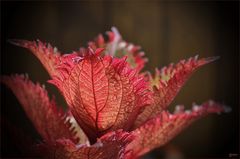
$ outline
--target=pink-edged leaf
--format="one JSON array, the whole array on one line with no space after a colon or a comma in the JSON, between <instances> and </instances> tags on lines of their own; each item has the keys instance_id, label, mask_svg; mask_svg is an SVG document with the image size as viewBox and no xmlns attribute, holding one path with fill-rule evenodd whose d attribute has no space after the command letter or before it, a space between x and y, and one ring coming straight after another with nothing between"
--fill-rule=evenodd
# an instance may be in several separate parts
<instances>
[{"instance_id":1,"label":"pink-edged leaf","mask_svg":"<svg viewBox=\"0 0 240 159\"><path fill-rule=\"evenodd\" d=\"M188 60L182 60L178 63L175 65L171 64L167 67L165 67L160 70L156 70L156 74L154 79L153 79L150 74L150 83L152 86L153 93L153 97L154 101L152 105L145 108L143 112L139 115L135 123L135 127L137 127L143 123L147 120L154 117L169 106L182 87L193 73L197 69L202 66L216 60L217 58L218 57L204 58L198 59L198 56L197 56L193 58L189 58Z\"/></svg>"},{"instance_id":2,"label":"pink-edged leaf","mask_svg":"<svg viewBox=\"0 0 240 159\"><path fill-rule=\"evenodd\" d=\"M115 132L110 132L103 136L94 144L90 146L90 145L83 144L79 145L76 145L72 142L70 140L64 139L57 140L56 144L54 145L45 145L45 149L47 152L48 158L67 159L124 159L124 155L126 154L125 147L133 140L133 136L129 133L121 131L123 130L119 130Z\"/></svg>"},{"instance_id":3,"label":"pink-edged leaf","mask_svg":"<svg viewBox=\"0 0 240 159\"><path fill-rule=\"evenodd\" d=\"M109 31L107 32L108 40L105 40L103 36L100 34L93 42L89 42L89 46L90 46L93 48L98 48L100 47L105 48L105 54L113 56L118 57L128 56L127 62L129 63L131 67L136 69L137 71L141 71L148 59L145 56L144 58L144 53L145 52L141 51L141 47L130 43L128 43L122 39L122 37L118 31L115 27L112 27L112 31Z\"/></svg>"},{"instance_id":4,"label":"pink-edged leaf","mask_svg":"<svg viewBox=\"0 0 240 159\"><path fill-rule=\"evenodd\" d=\"M92 143L95 139L108 131L115 130L121 128L125 130L130 128L135 120L141 109L150 102L149 98L150 94L147 87L146 83L142 77L137 75L135 70L130 69L126 63L126 58L119 59L108 56L100 57L90 48L84 57L67 58L63 64L59 69L61 76L57 76L50 82L55 84L61 91L71 109L73 115L82 128L88 136ZM80 58L76 63L75 58Z\"/></svg>"},{"instance_id":5,"label":"pink-edged leaf","mask_svg":"<svg viewBox=\"0 0 240 159\"><path fill-rule=\"evenodd\" d=\"M29 49L40 61L51 77L57 74L56 68L60 62L61 56L56 47L53 48L50 44L48 44L44 43L39 40L35 41L21 40L14 39L10 40L11 43L16 45L22 47Z\"/></svg>"},{"instance_id":6,"label":"pink-edged leaf","mask_svg":"<svg viewBox=\"0 0 240 159\"><path fill-rule=\"evenodd\" d=\"M209 101L199 106L195 104L193 104L192 109L191 111L187 110L187 111L184 110L184 106L177 106L174 114L171 114L166 111L164 111L159 115L155 118L151 119L141 126L132 132L136 137L134 141L127 147L127 151L128 150L132 151L130 156L133 158L136 157L143 155L148 152L155 148L163 145L170 141L173 138L180 132L188 126L194 121L197 119L201 118L206 115L212 113L216 113L227 112L231 109L230 108L214 102L213 101Z\"/></svg>"},{"instance_id":7,"label":"pink-edged leaf","mask_svg":"<svg viewBox=\"0 0 240 159\"><path fill-rule=\"evenodd\" d=\"M21 75L14 75L10 76L4 76L1 78L1 82L8 86L13 92L21 104L23 108L27 115L30 119L39 133L42 137L47 142L51 143L60 138L65 138L70 139L74 142L77 143L79 139L76 136L76 132L70 122L65 118L67 117L61 109L56 106L54 99L51 100L48 98L47 91L37 83L37 84L32 83L28 78Z\"/></svg>"}]
</instances>

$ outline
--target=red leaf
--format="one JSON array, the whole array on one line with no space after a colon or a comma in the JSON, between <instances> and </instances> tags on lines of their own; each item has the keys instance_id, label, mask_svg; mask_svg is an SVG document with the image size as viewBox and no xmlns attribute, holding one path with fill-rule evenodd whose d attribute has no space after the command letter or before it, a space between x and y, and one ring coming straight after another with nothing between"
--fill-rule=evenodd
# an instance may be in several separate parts
<instances>
[{"instance_id":1,"label":"red leaf","mask_svg":"<svg viewBox=\"0 0 240 159\"><path fill-rule=\"evenodd\" d=\"M129 63L132 68L136 68L137 71L140 71L144 67L146 62L147 62L147 58L144 57L144 52L142 51L140 46L135 46L134 44L128 43L122 39L121 35L115 27L112 27L112 31L108 31L107 33L108 37L109 40L107 41L106 42L101 34L96 38L94 42L89 42L89 46L90 46L93 48L97 48L101 47L105 48L105 54L113 56L118 57L128 56L127 62Z\"/></svg>"},{"instance_id":2,"label":"red leaf","mask_svg":"<svg viewBox=\"0 0 240 159\"><path fill-rule=\"evenodd\" d=\"M37 40L37 42L33 41L21 40L14 39L9 41L11 42L11 43L16 45L19 46L29 49L40 61L50 75L51 77L57 74L56 68L57 66L60 62L61 55L60 54L57 50L58 49L54 48L49 44L42 43L41 41Z\"/></svg>"},{"instance_id":3,"label":"red leaf","mask_svg":"<svg viewBox=\"0 0 240 159\"><path fill-rule=\"evenodd\" d=\"M101 137L95 144L90 146L84 144L80 145L76 145L72 142L70 140L64 139L57 140L57 143L54 145L45 145L46 147L46 151L48 151L48 158L67 159L119 159L123 159L124 157L125 151L125 147L133 140L133 136L129 133L119 130L115 132L111 132Z\"/></svg>"},{"instance_id":4,"label":"red leaf","mask_svg":"<svg viewBox=\"0 0 240 159\"><path fill-rule=\"evenodd\" d=\"M152 105L145 108L143 112L139 115L135 123L135 127L137 127L143 123L147 120L154 117L162 111L168 107L180 90L185 83L193 73L194 71L200 67L217 59L217 57L207 58L198 59L197 55L195 58L189 58L187 61L183 60L178 63L175 65L171 64L167 67L162 68L160 71L156 69L156 73L155 78L150 77L150 83L152 84L153 88L153 97L154 101Z\"/></svg>"},{"instance_id":5,"label":"red leaf","mask_svg":"<svg viewBox=\"0 0 240 159\"><path fill-rule=\"evenodd\" d=\"M125 62L127 58L117 59L106 55L103 59L95 54L97 53L92 53L92 49L87 52L83 58L82 56L80 61L76 62L70 58L66 58L66 60L62 66L60 66L60 70L61 76L56 77L51 83L55 83L62 92L76 120L88 136L92 143L95 139L110 130L116 130L120 128L126 130L130 128L138 115L141 108L149 103L149 92L147 92L147 87L143 77L138 76L135 71L130 69Z\"/></svg>"},{"instance_id":6,"label":"red leaf","mask_svg":"<svg viewBox=\"0 0 240 159\"><path fill-rule=\"evenodd\" d=\"M170 140L194 121L210 113L215 113L228 112L230 108L221 105L212 101L210 101L205 103L200 106L194 105L193 106L191 111L184 111L184 106L177 106L174 114L170 114L166 111L164 111L159 115L155 118L152 119L148 121L140 127L133 131L133 136L135 134L136 138L127 148L128 151L132 150L132 154L129 156L136 157L140 156L150 151L155 148L163 145L170 141Z\"/></svg>"},{"instance_id":7,"label":"red leaf","mask_svg":"<svg viewBox=\"0 0 240 159\"><path fill-rule=\"evenodd\" d=\"M48 98L47 91L43 88L37 83L36 85L26 78L25 76L16 75L9 77L4 75L0 80L5 84L11 89L18 99L26 113L43 139L51 143L60 138L65 138L70 139L76 143L78 142L78 138L76 137L76 133L70 122L66 120L66 116L61 109L57 108L55 101Z\"/></svg>"}]
</instances>

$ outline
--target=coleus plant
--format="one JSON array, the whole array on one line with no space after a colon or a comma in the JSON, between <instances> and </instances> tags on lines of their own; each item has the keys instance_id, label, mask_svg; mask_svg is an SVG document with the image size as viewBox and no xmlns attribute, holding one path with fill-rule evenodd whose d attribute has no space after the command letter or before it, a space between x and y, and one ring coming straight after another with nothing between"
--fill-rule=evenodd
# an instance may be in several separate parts
<instances>
[{"instance_id":1,"label":"coleus plant","mask_svg":"<svg viewBox=\"0 0 240 159\"><path fill-rule=\"evenodd\" d=\"M139 158L153 149L164 145L194 121L208 114L226 112L230 108L210 100L200 105L193 104L192 110L185 110L183 106L176 106L174 113L169 113L167 109L170 104L179 91L194 71L204 65L214 61L216 57L198 59L198 57L190 58L168 66L161 69L156 69L154 77L148 72L142 70L147 60L144 55L139 46L136 46L123 40L116 28L112 28L112 31L107 32L107 39L100 35L93 41L89 42L88 48L83 48L70 54L62 54L55 48L40 41L12 40L12 43L30 50L41 62L51 77L50 83L54 84L59 90L65 99L68 105L68 110L65 112L57 105L54 99L49 99L45 87L30 81L27 76L21 75L3 76L0 81L11 89L18 99L26 113L43 139L42 143L38 143L38 149L44 157L51 158L94 159L134 159Z\"/></svg>"}]
</instances>

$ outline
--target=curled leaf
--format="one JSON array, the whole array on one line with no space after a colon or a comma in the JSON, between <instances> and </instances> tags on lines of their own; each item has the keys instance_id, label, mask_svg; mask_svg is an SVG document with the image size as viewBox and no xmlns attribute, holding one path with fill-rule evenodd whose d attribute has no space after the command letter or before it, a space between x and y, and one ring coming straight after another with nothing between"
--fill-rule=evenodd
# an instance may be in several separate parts
<instances>
[{"instance_id":1,"label":"curled leaf","mask_svg":"<svg viewBox=\"0 0 240 159\"><path fill-rule=\"evenodd\" d=\"M40 61L51 77L59 73L56 70L56 68L60 62L61 60L61 55L55 46L54 48L49 44L44 43L39 40L35 41L22 40L14 39L13 39L8 41L12 42L11 43L16 45L19 46L29 49Z\"/></svg>"},{"instance_id":2,"label":"curled leaf","mask_svg":"<svg viewBox=\"0 0 240 159\"><path fill-rule=\"evenodd\" d=\"M174 114L171 114L166 111L164 111L159 115L155 118L151 119L141 126L132 132L135 137L136 135L136 139L127 147L127 150L132 151L131 155L129 156L136 157L141 156L155 148L163 145L170 141L173 138L193 122L202 117L211 113L214 113L229 112L230 108L219 104L212 101L208 101L208 102L201 104L203 105L198 105L194 104L191 111L187 110L185 112L184 107L185 106L177 106Z\"/></svg>"},{"instance_id":3,"label":"curled leaf","mask_svg":"<svg viewBox=\"0 0 240 159\"><path fill-rule=\"evenodd\" d=\"M143 112L139 115L135 123L135 127L137 127L149 119L154 117L158 114L160 113L167 108L181 89L182 87L193 73L197 69L204 65L216 60L217 58L218 57L206 58L198 59L198 56L197 56L193 58L189 58L188 60L182 60L178 63L175 65L171 64L167 67L165 67L160 70L156 70L156 74L154 79L150 74L150 84L152 85L153 97L153 101L154 101L152 105L145 108Z\"/></svg>"},{"instance_id":4,"label":"curled leaf","mask_svg":"<svg viewBox=\"0 0 240 159\"><path fill-rule=\"evenodd\" d=\"M60 138L65 138L70 139L77 144L79 138L75 137L76 133L70 122L66 120L66 116L61 109L56 106L54 99L51 100L48 98L47 91L37 83L37 84L32 83L28 78L20 75L14 75L10 76L4 76L1 78L1 82L8 86L13 92L21 104L25 112L30 119L37 130L44 140L51 143Z\"/></svg>"},{"instance_id":5,"label":"curled leaf","mask_svg":"<svg viewBox=\"0 0 240 159\"><path fill-rule=\"evenodd\" d=\"M129 43L123 40L122 37L118 31L117 28L113 27L112 26L112 31L109 31L107 32L108 40L105 40L103 36L103 35L100 34L94 41L89 42L89 46L90 46L93 48L98 48L100 47L105 48L105 54L108 55L117 57L121 57L126 56L128 57L127 61L129 65L133 68L135 68L138 72L142 70L146 63L148 59L145 57L143 56L145 55L140 46L137 46L131 43Z\"/></svg>"}]
</instances>

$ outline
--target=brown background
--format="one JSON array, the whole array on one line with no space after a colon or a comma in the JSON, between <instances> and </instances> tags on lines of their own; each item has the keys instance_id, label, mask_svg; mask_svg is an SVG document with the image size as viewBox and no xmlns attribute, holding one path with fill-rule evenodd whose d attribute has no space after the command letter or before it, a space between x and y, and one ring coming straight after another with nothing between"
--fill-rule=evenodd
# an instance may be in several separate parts
<instances>
[{"instance_id":1,"label":"brown background","mask_svg":"<svg viewBox=\"0 0 240 159\"><path fill-rule=\"evenodd\" d=\"M6 42L7 39L16 38L32 40L39 39L48 42L57 47L61 51L67 53L77 49L81 46L86 46L87 42L100 33L103 33L108 30L113 26L117 27L125 40L141 45L146 54L149 59L146 69L153 71L155 67L161 67L171 62L176 62L182 59L197 55L201 57L220 56L220 60L206 66L194 74L190 80L181 91L170 108L171 110L177 104L184 104L189 108L192 102L200 103L209 99L213 99L231 106L233 110L230 114L213 115L199 121L189 128L176 138L168 145L151 153L148 157L163 157L166 149L172 144L187 157L199 158L212 157L227 157L229 153L238 153L239 147L239 117L238 119L239 106L239 2L186 2L146 1L137 2L133 1L123 1L119 2L103 1L93 1L91 2L39 2L35 3L31 2L1 2L1 70L2 74L20 73L28 73L32 80L44 83L49 77L37 59L30 54L27 50L16 47ZM26 130L33 136L37 135L12 93L4 87L2 87L1 96L1 116ZM15 142L9 136L6 129L1 135L1 148L2 156L16 156L20 155ZM50 94L56 94L56 88L49 84L45 84ZM58 103L64 105L64 101L58 93L57 96Z\"/></svg>"}]
</instances>

